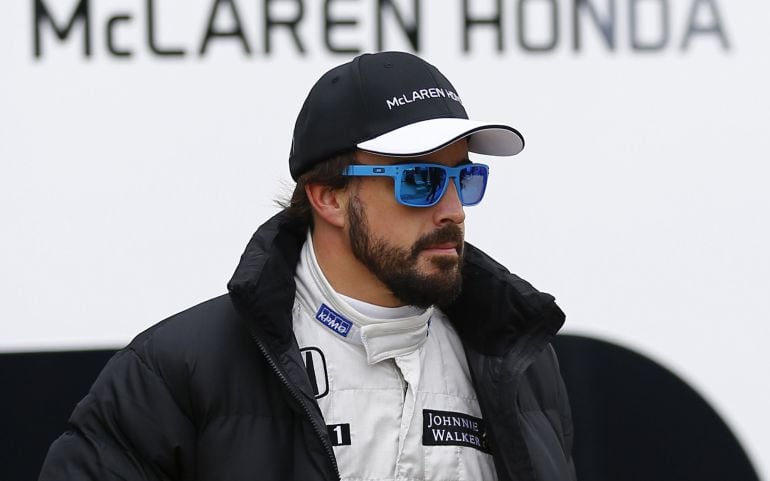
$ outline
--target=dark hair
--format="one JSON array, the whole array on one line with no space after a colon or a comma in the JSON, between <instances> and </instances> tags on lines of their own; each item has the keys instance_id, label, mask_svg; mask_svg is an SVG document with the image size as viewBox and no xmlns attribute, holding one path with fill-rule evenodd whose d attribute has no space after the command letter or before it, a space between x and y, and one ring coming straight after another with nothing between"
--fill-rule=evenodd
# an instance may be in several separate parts
<instances>
[{"instance_id":1,"label":"dark hair","mask_svg":"<svg viewBox=\"0 0 770 481\"><path fill-rule=\"evenodd\" d=\"M321 184L336 189L342 189L347 187L350 178L341 174L347 165L356 164L355 151L348 151L317 164L298 178L290 199L277 201L278 205L286 209L293 218L300 220L307 225L312 226L313 216L313 210L306 193L305 186L309 184Z\"/></svg>"}]
</instances>

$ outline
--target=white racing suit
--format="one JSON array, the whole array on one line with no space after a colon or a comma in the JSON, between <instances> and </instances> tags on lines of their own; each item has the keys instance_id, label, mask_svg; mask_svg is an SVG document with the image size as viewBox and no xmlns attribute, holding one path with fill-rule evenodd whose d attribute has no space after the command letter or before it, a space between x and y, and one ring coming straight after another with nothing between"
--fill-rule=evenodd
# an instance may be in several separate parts
<instances>
[{"instance_id":1,"label":"white racing suit","mask_svg":"<svg viewBox=\"0 0 770 481\"><path fill-rule=\"evenodd\" d=\"M494 464L485 439L484 424L460 340L443 313L435 308L421 309L414 307L386 308L361 302L336 293L325 278L315 258L311 236L302 249L296 275L297 294L293 314L295 335L329 433L342 480L496 480Z\"/></svg>"}]
</instances>

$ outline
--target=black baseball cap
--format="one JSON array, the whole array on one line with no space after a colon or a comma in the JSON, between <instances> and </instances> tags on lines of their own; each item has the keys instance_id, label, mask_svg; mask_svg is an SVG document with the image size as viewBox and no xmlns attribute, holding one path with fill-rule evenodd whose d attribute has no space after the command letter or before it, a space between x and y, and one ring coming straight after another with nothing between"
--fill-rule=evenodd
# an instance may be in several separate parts
<instances>
[{"instance_id":1,"label":"black baseball cap","mask_svg":"<svg viewBox=\"0 0 770 481\"><path fill-rule=\"evenodd\" d=\"M292 178L296 179L315 165L347 151L358 149L378 154L396 157L412 157L429 154L463 138L468 138L470 152L499 156L512 156L523 150L524 140L520 133L512 127L503 124L469 120L457 91L443 74L432 65L412 54L401 52L383 52L362 55L325 73L312 88L302 107L295 124L289 163Z\"/></svg>"}]
</instances>

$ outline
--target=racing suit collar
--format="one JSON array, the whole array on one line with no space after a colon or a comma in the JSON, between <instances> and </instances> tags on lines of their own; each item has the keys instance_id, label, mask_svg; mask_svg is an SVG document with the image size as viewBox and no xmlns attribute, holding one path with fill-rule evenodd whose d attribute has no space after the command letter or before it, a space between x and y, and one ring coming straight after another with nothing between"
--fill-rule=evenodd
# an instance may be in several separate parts
<instances>
[{"instance_id":1,"label":"racing suit collar","mask_svg":"<svg viewBox=\"0 0 770 481\"><path fill-rule=\"evenodd\" d=\"M362 346L365 351L368 363L373 364L417 351L424 343L427 338L429 324L434 308L421 309L410 306L395 308L386 308L347 298L337 293L327 280L316 259L311 232L309 230L302 250L295 277L297 289L297 299L310 314L315 316L319 323L330 329L340 341L345 341ZM329 325L330 316L335 321L349 321L351 326L336 330Z\"/></svg>"}]
</instances>

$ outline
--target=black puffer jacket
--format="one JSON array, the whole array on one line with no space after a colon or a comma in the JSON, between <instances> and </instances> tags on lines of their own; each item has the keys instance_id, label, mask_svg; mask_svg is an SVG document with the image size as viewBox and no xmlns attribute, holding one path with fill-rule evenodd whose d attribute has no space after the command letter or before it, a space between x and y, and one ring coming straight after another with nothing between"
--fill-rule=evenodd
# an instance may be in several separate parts
<instances>
[{"instance_id":1,"label":"black puffer jacket","mask_svg":"<svg viewBox=\"0 0 770 481\"><path fill-rule=\"evenodd\" d=\"M85 398L77 406L70 419L71 429L52 444L42 470L40 481L67 480L217 480L331 480L339 478L331 444L292 332L291 310L295 296L294 272L306 231L281 213L262 226L252 238L228 287L231 293L208 301L165 320L141 334L110 360ZM487 427L487 436L500 480L562 481L575 479L571 459L572 429L568 403L550 340L563 322L563 315L550 296L540 293L468 244L462 296L447 312L465 345L469 365Z\"/></svg>"}]
</instances>

